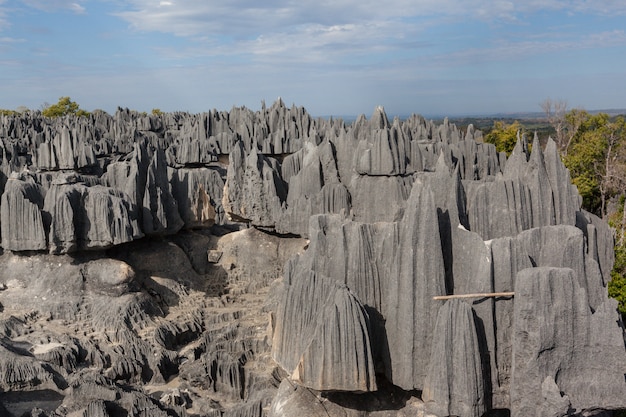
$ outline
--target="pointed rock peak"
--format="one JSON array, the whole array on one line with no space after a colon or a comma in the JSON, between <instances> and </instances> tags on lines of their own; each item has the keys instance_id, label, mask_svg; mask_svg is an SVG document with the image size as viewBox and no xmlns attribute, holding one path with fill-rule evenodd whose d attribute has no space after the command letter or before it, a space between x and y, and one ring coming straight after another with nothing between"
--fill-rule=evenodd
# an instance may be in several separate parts
<instances>
[{"instance_id":1,"label":"pointed rock peak","mask_svg":"<svg viewBox=\"0 0 626 417\"><path fill-rule=\"evenodd\" d=\"M521 148L525 153L527 157L526 159L528 160L529 154L528 140L526 135L524 132L522 135L521 130L518 130L516 136L517 134L517 139L516 148L518 147L518 143L521 147ZM514 151L512 152L515 152L515 148Z\"/></svg>"},{"instance_id":2,"label":"pointed rock peak","mask_svg":"<svg viewBox=\"0 0 626 417\"><path fill-rule=\"evenodd\" d=\"M441 150L438 158L435 170L436 173L445 173L450 176L450 169L446 163L446 158L443 150Z\"/></svg>"},{"instance_id":3,"label":"pointed rock peak","mask_svg":"<svg viewBox=\"0 0 626 417\"><path fill-rule=\"evenodd\" d=\"M379 105L374 111L371 118L371 125L372 129L382 129L389 128L390 124L386 114L383 106Z\"/></svg>"},{"instance_id":4,"label":"pointed rock peak","mask_svg":"<svg viewBox=\"0 0 626 417\"><path fill-rule=\"evenodd\" d=\"M524 140L520 137L520 133L518 130L517 135L517 141L515 146L509 158L513 158L515 156L519 158L519 156L523 156L526 161L527 161L529 156L528 153L527 149L527 145L524 144Z\"/></svg>"},{"instance_id":5,"label":"pointed rock peak","mask_svg":"<svg viewBox=\"0 0 626 417\"><path fill-rule=\"evenodd\" d=\"M541 148L540 142L537 136L536 135L533 141L532 150L530 157L530 160L538 163L542 163L543 159L543 152Z\"/></svg>"},{"instance_id":6,"label":"pointed rock peak","mask_svg":"<svg viewBox=\"0 0 626 417\"><path fill-rule=\"evenodd\" d=\"M529 147L528 139L526 135L527 134L522 134L522 143L524 150L528 156L529 152L530 154Z\"/></svg>"},{"instance_id":7,"label":"pointed rock peak","mask_svg":"<svg viewBox=\"0 0 626 417\"><path fill-rule=\"evenodd\" d=\"M526 170L527 165L529 157L527 150L519 136L519 131L518 134L518 139L516 144L511 154L508 158L506 162L503 174L504 179L519 178L520 175L523 175Z\"/></svg>"},{"instance_id":8,"label":"pointed rock peak","mask_svg":"<svg viewBox=\"0 0 626 417\"><path fill-rule=\"evenodd\" d=\"M545 153L551 155L558 152L556 142L549 136L546 144Z\"/></svg>"}]
</instances>

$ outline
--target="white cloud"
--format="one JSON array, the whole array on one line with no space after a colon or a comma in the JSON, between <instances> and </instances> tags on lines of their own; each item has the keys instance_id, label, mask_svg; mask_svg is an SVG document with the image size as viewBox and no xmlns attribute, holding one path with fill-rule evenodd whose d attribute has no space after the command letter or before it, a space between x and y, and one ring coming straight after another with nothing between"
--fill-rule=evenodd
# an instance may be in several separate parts
<instances>
[{"instance_id":1,"label":"white cloud","mask_svg":"<svg viewBox=\"0 0 626 417\"><path fill-rule=\"evenodd\" d=\"M450 0L388 0L382 3L378 0L303 0L299 1L275 0L260 2L256 0L237 0L228 2L213 0L200 1L192 0L163 1L143 0L130 0L128 9L118 14L138 30L167 32L182 36L217 34L236 36L256 36L270 32L285 32L284 28L319 24L327 26L369 22L385 22L415 18L452 17L463 20L479 19L484 21L509 20L516 21L526 14L538 11L559 11L565 13L581 13L617 15L626 14L626 3L622 0Z\"/></svg>"},{"instance_id":2,"label":"white cloud","mask_svg":"<svg viewBox=\"0 0 626 417\"><path fill-rule=\"evenodd\" d=\"M22 38L2 37L0 37L0 44L8 44L21 43L26 42L26 40Z\"/></svg>"},{"instance_id":3,"label":"white cloud","mask_svg":"<svg viewBox=\"0 0 626 417\"><path fill-rule=\"evenodd\" d=\"M7 11L5 6L3 5L7 2L4 0L0 0L0 31L4 30L10 26L9 22L7 19Z\"/></svg>"},{"instance_id":4,"label":"white cloud","mask_svg":"<svg viewBox=\"0 0 626 417\"><path fill-rule=\"evenodd\" d=\"M433 58L433 62L443 68L455 64L459 65L472 64L487 64L497 62L517 62L522 61L545 54L554 54L571 51L618 47L626 47L626 33L623 29L587 34L561 34L557 36L551 33L536 34L523 40L515 41L501 39L495 41L490 45L480 48L470 48L446 54L441 54Z\"/></svg>"},{"instance_id":5,"label":"white cloud","mask_svg":"<svg viewBox=\"0 0 626 417\"><path fill-rule=\"evenodd\" d=\"M338 52L349 49L353 53L368 49L372 52L388 50L393 43L398 48L423 45L423 30L440 23L459 24L468 21L499 24L503 22L523 22L535 11L555 11L561 13L626 14L626 2L619 0L592 1L586 0L386 0L383 5L379 0L270 0L262 2L251 0L218 1L174 0L130 0L126 9L116 14L138 31L171 33L197 42L185 51L161 50L179 56L188 52L203 55L251 54L257 57L276 56L285 59L305 58L308 62L328 59Z\"/></svg>"},{"instance_id":6,"label":"white cloud","mask_svg":"<svg viewBox=\"0 0 626 417\"><path fill-rule=\"evenodd\" d=\"M81 14L85 13L86 9L82 4L86 2L86 0L78 0L80 1L72 0L22 0L23 3L30 7L46 12L52 12L60 10L68 10L73 12L77 14Z\"/></svg>"},{"instance_id":7,"label":"white cloud","mask_svg":"<svg viewBox=\"0 0 626 417\"><path fill-rule=\"evenodd\" d=\"M86 12L86 9L81 5L77 3L72 3L69 8L77 14L82 14Z\"/></svg>"}]
</instances>

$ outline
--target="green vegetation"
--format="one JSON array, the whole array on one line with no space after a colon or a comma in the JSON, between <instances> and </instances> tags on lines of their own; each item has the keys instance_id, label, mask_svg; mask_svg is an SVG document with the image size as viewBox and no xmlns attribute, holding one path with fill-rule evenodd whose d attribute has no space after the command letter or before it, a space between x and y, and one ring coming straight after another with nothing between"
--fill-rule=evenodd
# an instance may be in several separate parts
<instances>
[{"instance_id":1,"label":"green vegetation","mask_svg":"<svg viewBox=\"0 0 626 417\"><path fill-rule=\"evenodd\" d=\"M608 201L616 198L626 190L626 124L623 117L619 117L612 119L606 114L602 113L595 115L579 112L580 125L567 146L565 155L563 159L565 164L570 170L573 182L577 185L583 199L583 205L586 209L603 217L608 216L607 207Z\"/></svg>"},{"instance_id":2,"label":"green vegetation","mask_svg":"<svg viewBox=\"0 0 626 417\"><path fill-rule=\"evenodd\" d=\"M499 152L506 152L507 156L509 156L513 150L517 142L518 133L520 136L525 129L523 127L518 121L508 124L505 122L497 119L488 133L484 137L484 142L494 144Z\"/></svg>"},{"instance_id":3,"label":"green vegetation","mask_svg":"<svg viewBox=\"0 0 626 417\"><path fill-rule=\"evenodd\" d=\"M601 113L592 115L583 110L574 109L564 114L561 122L560 135L557 142L565 165L570 171L573 183L577 185L579 192L583 198L583 208L606 219L615 230L615 263L608 286L609 297L617 299L619 312L626 318L626 219L624 211L624 203L626 199L626 120L621 116L611 118L608 114Z\"/></svg>"},{"instance_id":4,"label":"green vegetation","mask_svg":"<svg viewBox=\"0 0 626 417\"><path fill-rule=\"evenodd\" d=\"M156 116L164 114L165 113L158 108L154 108L151 110L151 114Z\"/></svg>"},{"instance_id":5,"label":"green vegetation","mask_svg":"<svg viewBox=\"0 0 626 417\"><path fill-rule=\"evenodd\" d=\"M18 106L15 110L5 109L0 109L0 115L16 115L24 113L29 111L29 109L25 106Z\"/></svg>"},{"instance_id":6,"label":"green vegetation","mask_svg":"<svg viewBox=\"0 0 626 417\"><path fill-rule=\"evenodd\" d=\"M615 264L611 274L611 280L608 285L608 295L618 301L618 309L625 321L626 319L626 220L624 210L625 210L626 194L622 194L619 199L618 206L620 208L609 216L609 224L614 228L616 233L615 252ZM624 417L626 417L625 411Z\"/></svg>"},{"instance_id":7,"label":"green vegetation","mask_svg":"<svg viewBox=\"0 0 626 417\"><path fill-rule=\"evenodd\" d=\"M46 106L42 111L43 116L48 117L59 117L67 115L74 115L80 117L85 116L89 116L89 112L79 108L79 105L75 102L71 101L70 97L61 97L57 103L52 105Z\"/></svg>"}]
</instances>

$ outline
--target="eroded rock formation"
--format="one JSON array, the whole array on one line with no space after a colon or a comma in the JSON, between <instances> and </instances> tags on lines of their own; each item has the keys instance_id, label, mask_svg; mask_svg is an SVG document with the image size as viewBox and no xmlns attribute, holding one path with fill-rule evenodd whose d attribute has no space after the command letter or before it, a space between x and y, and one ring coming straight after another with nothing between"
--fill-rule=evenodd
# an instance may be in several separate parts
<instances>
[{"instance_id":1,"label":"eroded rock formation","mask_svg":"<svg viewBox=\"0 0 626 417\"><path fill-rule=\"evenodd\" d=\"M585 415L626 408L624 328L606 290L613 264L613 235L607 224L585 210L551 139L531 146L521 137L510 158L496 152L471 125L463 132L446 120L440 126L419 116L390 121L382 107L352 123L312 118L302 107L286 107L281 100L256 112L243 108L197 114L175 113L148 116L122 108L112 115L96 111L88 117L47 119L36 113L0 117L1 162L0 349L0 414L10 416L229 416L233 417L348 416L498 416L508 409L511 415ZM504 295L453 298L473 293Z\"/></svg>"}]
</instances>

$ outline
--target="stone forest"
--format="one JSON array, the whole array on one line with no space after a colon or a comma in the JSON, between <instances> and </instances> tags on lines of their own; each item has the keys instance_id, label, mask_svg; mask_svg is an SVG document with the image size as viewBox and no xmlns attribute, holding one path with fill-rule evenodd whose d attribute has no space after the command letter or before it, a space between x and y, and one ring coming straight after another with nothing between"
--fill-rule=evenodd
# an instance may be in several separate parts
<instances>
[{"instance_id":1,"label":"stone forest","mask_svg":"<svg viewBox=\"0 0 626 417\"><path fill-rule=\"evenodd\" d=\"M445 119L440 125L416 115L390 121L382 106L352 122L311 117L303 107L288 107L280 100L257 111L236 107L224 112L144 114L120 108L112 115L105 112L47 117L38 112L0 115L1 162L0 351L0 415L14 417L221 417L582 416L610 416L626 408L626 353L623 324L607 288L614 262L613 231L604 220L586 211L552 140L542 143L521 137L508 158L471 126L463 131Z\"/></svg>"}]
</instances>

